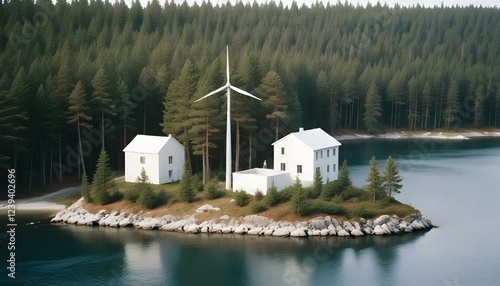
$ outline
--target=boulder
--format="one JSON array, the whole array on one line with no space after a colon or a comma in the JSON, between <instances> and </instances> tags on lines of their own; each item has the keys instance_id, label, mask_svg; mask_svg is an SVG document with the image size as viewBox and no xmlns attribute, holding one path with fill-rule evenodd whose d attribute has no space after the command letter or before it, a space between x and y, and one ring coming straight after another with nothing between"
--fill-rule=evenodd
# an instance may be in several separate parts
<instances>
[{"instance_id":1,"label":"boulder","mask_svg":"<svg viewBox=\"0 0 500 286\"><path fill-rule=\"evenodd\" d=\"M375 225L381 225L386 223L390 221L391 221L391 217L388 215L382 215L380 216L376 219L373 221L374 226Z\"/></svg>"},{"instance_id":2,"label":"boulder","mask_svg":"<svg viewBox=\"0 0 500 286\"><path fill-rule=\"evenodd\" d=\"M323 236L328 236L329 234L329 229L323 229L320 231L320 235Z\"/></svg>"},{"instance_id":3,"label":"boulder","mask_svg":"<svg viewBox=\"0 0 500 286\"><path fill-rule=\"evenodd\" d=\"M382 229L382 227L380 225L376 225L373 231L374 234L377 235L383 235L387 233Z\"/></svg>"},{"instance_id":4,"label":"boulder","mask_svg":"<svg viewBox=\"0 0 500 286\"><path fill-rule=\"evenodd\" d=\"M349 231L348 233L345 229L341 229L341 230L337 232L338 237L339 236L344 237L350 236Z\"/></svg>"},{"instance_id":5,"label":"boulder","mask_svg":"<svg viewBox=\"0 0 500 286\"><path fill-rule=\"evenodd\" d=\"M247 234L252 235L259 235L260 233L263 229L262 227L257 227L253 228L249 230L248 230Z\"/></svg>"},{"instance_id":6,"label":"boulder","mask_svg":"<svg viewBox=\"0 0 500 286\"><path fill-rule=\"evenodd\" d=\"M234 231L235 234L244 234L248 232L248 227L245 225L239 225Z\"/></svg>"},{"instance_id":7,"label":"boulder","mask_svg":"<svg viewBox=\"0 0 500 286\"><path fill-rule=\"evenodd\" d=\"M119 222L118 225L121 227L125 227L133 224L130 218L128 218L128 217L124 219Z\"/></svg>"},{"instance_id":8,"label":"boulder","mask_svg":"<svg viewBox=\"0 0 500 286\"><path fill-rule=\"evenodd\" d=\"M363 236L364 234L361 230L357 229L354 229L351 233L351 235L356 236L356 237L359 236Z\"/></svg>"},{"instance_id":9,"label":"boulder","mask_svg":"<svg viewBox=\"0 0 500 286\"><path fill-rule=\"evenodd\" d=\"M222 220L230 220L230 217L227 215L222 215L222 217L221 215L219 219Z\"/></svg>"},{"instance_id":10,"label":"boulder","mask_svg":"<svg viewBox=\"0 0 500 286\"><path fill-rule=\"evenodd\" d=\"M424 229L425 227L423 223L418 219L416 219L412 221L410 225L413 229L417 230Z\"/></svg>"},{"instance_id":11,"label":"boulder","mask_svg":"<svg viewBox=\"0 0 500 286\"><path fill-rule=\"evenodd\" d=\"M327 228L327 227L323 218L319 217L321 218L316 218L309 221L309 227L314 230L319 230Z\"/></svg>"},{"instance_id":12,"label":"boulder","mask_svg":"<svg viewBox=\"0 0 500 286\"><path fill-rule=\"evenodd\" d=\"M195 224L191 224L184 226L184 228L183 229L185 233L187 233L196 234L200 232L200 228L199 225Z\"/></svg>"},{"instance_id":13,"label":"boulder","mask_svg":"<svg viewBox=\"0 0 500 286\"><path fill-rule=\"evenodd\" d=\"M320 236L321 232L320 230L316 229L312 230L312 231L311 235L314 236Z\"/></svg>"},{"instance_id":14,"label":"boulder","mask_svg":"<svg viewBox=\"0 0 500 286\"><path fill-rule=\"evenodd\" d=\"M291 232L290 231L290 236L293 237L306 237L307 235L307 234L303 228L298 228L296 229Z\"/></svg>"},{"instance_id":15,"label":"boulder","mask_svg":"<svg viewBox=\"0 0 500 286\"><path fill-rule=\"evenodd\" d=\"M286 227L282 227L277 229L271 234L274 236L281 237L288 236L290 235L290 231Z\"/></svg>"},{"instance_id":16,"label":"boulder","mask_svg":"<svg viewBox=\"0 0 500 286\"><path fill-rule=\"evenodd\" d=\"M391 234L391 232L388 226L387 227L387 223L386 225L385 223L381 225L381 228L384 230L385 234Z\"/></svg>"}]
</instances>

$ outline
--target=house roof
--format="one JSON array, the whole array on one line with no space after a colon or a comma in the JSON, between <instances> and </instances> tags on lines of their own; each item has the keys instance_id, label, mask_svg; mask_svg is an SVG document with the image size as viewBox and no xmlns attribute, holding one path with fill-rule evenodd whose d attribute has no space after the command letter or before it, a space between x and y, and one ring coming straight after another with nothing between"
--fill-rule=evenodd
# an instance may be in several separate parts
<instances>
[{"instance_id":1,"label":"house roof","mask_svg":"<svg viewBox=\"0 0 500 286\"><path fill-rule=\"evenodd\" d=\"M180 144L172 135L166 136L159 136L141 135L137 135L123 150L123 152L142 153L154 154L158 154L165 145L170 141L174 141L180 145Z\"/></svg>"},{"instance_id":2,"label":"house roof","mask_svg":"<svg viewBox=\"0 0 500 286\"><path fill-rule=\"evenodd\" d=\"M299 132L295 132L291 133L275 142L271 145L275 145L279 142L287 140L292 137L294 137L306 145L313 150L317 150L334 147L337 147L341 145L341 143L320 128L317 128L308 130L304 130L301 128Z\"/></svg>"}]
</instances>

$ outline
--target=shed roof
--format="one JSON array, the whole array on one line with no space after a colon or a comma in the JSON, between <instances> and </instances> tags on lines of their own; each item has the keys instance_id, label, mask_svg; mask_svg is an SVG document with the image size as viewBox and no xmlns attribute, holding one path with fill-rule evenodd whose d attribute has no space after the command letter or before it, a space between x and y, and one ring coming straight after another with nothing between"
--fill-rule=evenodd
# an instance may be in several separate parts
<instances>
[{"instance_id":1,"label":"shed roof","mask_svg":"<svg viewBox=\"0 0 500 286\"><path fill-rule=\"evenodd\" d=\"M341 145L341 143L320 128L305 130L301 129L297 132L293 132L273 143L272 146L279 142L285 141L292 137L294 137L302 142L306 145L313 150L317 150L334 147L337 147Z\"/></svg>"},{"instance_id":2,"label":"shed roof","mask_svg":"<svg viewBox=\"0 0 500 286\"><path fill-rule=\"evenodd\" d=\"M158 154L165 145L170 141L174 141L178 144L182 146L172 135L166 136L137 135L123 150L123 152L142 153L154 154Z\"/></svg>"}]
</instances>

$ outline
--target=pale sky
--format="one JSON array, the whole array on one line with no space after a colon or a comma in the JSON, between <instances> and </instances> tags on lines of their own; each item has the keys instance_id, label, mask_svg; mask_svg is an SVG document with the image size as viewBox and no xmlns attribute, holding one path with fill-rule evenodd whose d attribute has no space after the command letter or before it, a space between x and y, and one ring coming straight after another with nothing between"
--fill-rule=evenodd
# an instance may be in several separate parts
<instances>
[{"instance_id":1,"label":"pale sky","mask_svg":"<svg viewBox=\"0 0 500 286\"><path fill-rule=\"evenodd\" d=\"M445 1L437 0L380 0L381 4L387 3L389 7L397 3L401 6L405 6L410 7L418 3L426 7L441 6L441 2L446 6L453 6L457 5L462 6L467 6L472 5L477 6L481 5L484 7L500 7L500 0L443 0ZM378 1L370 0L347 0L355 5L360 4L364 6L369 2L375 5ZM304 3L307 5L318 2L315 0L296 0L299 7ZM218 3L223 4L227 3L228 0L211 0L210 1L214 6ZM244 3L253 3L255 0L229 0L232 4L241 1ZM200 5L204 0L187 0L188 5L194 3L195 1ZM283 5L288 6L292 3L293 0L281 0ZM334 4L338 2L337 0L324 0L319 2L323 2L325 5L329 2ZM150 0L140 0L143 7L145 7ZM271 1L265 0L256 0L259 3L265 3ZM185 0L173 0L178 3L183 3ZM131 4L132 0L125 0L127 4ZM164 0L159 0L160 4L164 4ZM274 0L278 4L280 0ZM340 2L344 4L345 0L342 0Z\"/></svg>"}]
</instances>

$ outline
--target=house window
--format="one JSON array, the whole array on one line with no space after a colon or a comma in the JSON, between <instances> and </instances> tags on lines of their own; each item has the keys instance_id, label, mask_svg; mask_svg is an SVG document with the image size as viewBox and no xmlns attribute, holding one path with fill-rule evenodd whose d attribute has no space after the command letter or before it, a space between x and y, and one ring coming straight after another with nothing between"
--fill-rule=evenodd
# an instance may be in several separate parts
<instances>
[{"instance_id":1,"label":"house window","mask_svg":"<svg viewBox=\"0 0 500 286\"><path fill-rule=\"evenodd\" d=\"M285 163L281 163L281 171L286 171L286 167Z\"/></svg>"},{"instance_id":2,"label":"house window","mask_svg":"<svg viewBox=\"0 0 500 286\"><path fill-rule=\"evenodd\" d=\"M319 173L320 171L320 167L316 167L316 173Z\"/></svg>"},{"instance_id":3,"label":"house window","mask_svg":"<svg viewBox=\"0 0 500 286\"><path fill-rule=\"evenodd\" d=\"M172 178L172 174L173 174L172 170L170 170L169 169L168 174L170 180Z\"/></svg>"},{"instance_id":4,"label":"house window","mask_svg":"<svg viewBox=\"0 0 500 286\"><path fill-rule=\"evenodd\" d=\"M316 153L316 160L318 160L318 151L314 152Z\"/></svg>"},{"instance_id":5,"label":"house window","mask_svg":"<svg viewBox=\"0 0 500 286\"><path fill-rule=\"evenodd\" d=\"M168 163L171 164L173 163L173 156L169 156L168 159Z\"/></svg>"},{"instance_id":6,"label":"house window","mask_svg":"<svg viewBox=\"0 0 500 286\"><path fill-rule=\"evenodd\" d=\"M323 151L321 151L321 158L323 158Z\"/></svg>"},{"instance_id":7,"label":"house window","mask_svg":"<svg viewBox=\"0 0 500 286\"><path fill-rule=\"evenodd\" d=\"M145 158L146 157L142 156L140 158L140 164L145 164Z\"/></svg>"},{"instance_id":8,"label":"house window","mask_svg":"<svg viewBox=\"0 0 500 286\"><path fill-rule=\"evenodd\" d=\"M329 165L327 165L327 173L331 172L329 170Z\"/></svg>"},{"instance_id":9,"label":"house window","mask_svg":"<svg viewBox=\"0 0 500 286\"><path fill-rule=\"evenodd\" d=\"M297 173L302 173L302 165L297 165Z\"/></svg>"},{"instance_id":10,"label":"house window","mask_svg":"<svg viewBox=\"0 0 500 286\"><path fill-rule=\"evenodd\" d=\"M329 153L330 153L328 148L327 153L327 157L329 157Z\"/></svg>"},{"instance_id":11,"label":"house window","mask_svg":"<svg viewBox=\"0 0 500 286\"><path fill-rule=\"evenodd\" d=\"M333 148L333 156L337 155L336 154L336 148Z\"/></svg>"},{"instance_id":12,"label":"house window","mask_svg":"<svg viewBox=\"0 0 500 286\"><path fill-rule=\"evenodd\" d=\"M333 172L336 172L336 164L333 164Z\"/></svg>"},{"instance_id":13,"label":"house window","mask_svg":"<svg viewBox=\"0 0 500 286\"><path fill-rule=\"evenodd\" d=\"M284 155L285 153L285 148L283 147L281 147L281 154Z\"/></svg>"}]
</instances>

